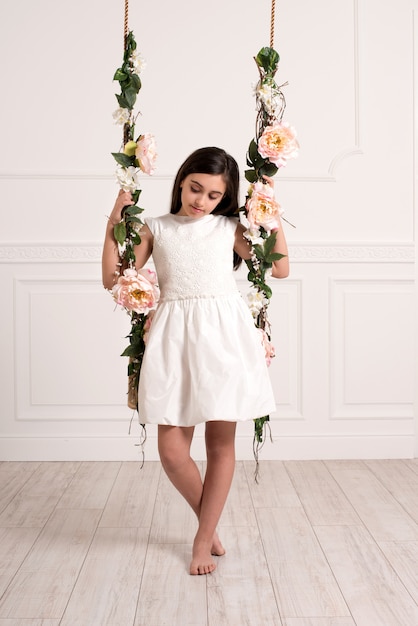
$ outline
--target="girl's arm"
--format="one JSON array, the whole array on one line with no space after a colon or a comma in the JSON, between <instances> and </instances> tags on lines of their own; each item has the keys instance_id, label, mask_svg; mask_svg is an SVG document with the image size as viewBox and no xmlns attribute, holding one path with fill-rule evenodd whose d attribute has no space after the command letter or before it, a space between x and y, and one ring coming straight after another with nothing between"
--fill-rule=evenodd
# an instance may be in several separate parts
<instances>
[{"instance_id":1,"label":"girl's arm","mask_svg":"<svg viewBox=\"0 0 418 626\"><path fill-rule=\"evenodd\" d=\"M115 225L121 221L122 215L122 211L125 206L132 205L133 201L130 192L125 192L121 190L118 195L114 206L107 222L105 237L102 256L102 278L103 286L107 289L112 289L123 269L120 265L120 259L118 249L118 245L114 237L113 230ZM136 263L137 269L144 266L151 254L153 238L149 229L146 225L141 228L141 244L135 248Z\"/></svg>"},{"instance_id":2,"label":"girl's arm","mask_svg":"<svg viewBox=\"0 0 418 626\"><path fill-rule=\"evenodd\" d=\"M276 240L273 252L274 252L286 255L279 260L272 263L272 276L275 278L286 278L289 274L289 263L287 243L280 219L280 228L274 230L276 233ZM246 230L243 225L239 223L236 230L234 250L245 260L249 259L251 255L251 249L249 241L242 235Z\"/></svg>"},{"instance_id":3,"label":"girl's arm","mask_svg":"<svg viewBox=\"0 0 418 626\"><path fill-rule=\"evenodd\" d=\"M274 232L276 232L276 240L275 245L273 251L285 255L280 260L273 262L272 269L272 276L275 278L286 278L289 274L289 264L288 249L283 227L281 220L278 221L280 225L278 229L274 229Z\"/></svg>"}]
</instances>

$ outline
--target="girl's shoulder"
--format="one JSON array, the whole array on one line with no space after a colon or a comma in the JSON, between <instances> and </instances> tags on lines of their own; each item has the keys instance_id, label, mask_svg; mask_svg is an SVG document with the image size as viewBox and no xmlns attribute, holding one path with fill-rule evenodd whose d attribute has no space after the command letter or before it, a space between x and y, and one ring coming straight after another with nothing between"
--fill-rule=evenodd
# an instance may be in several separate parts
<instances>
[{"instance_id":1,"label":"girl's shoulder","mask_svg":"<svg viewBox=\"0 0 418 626\"><path fill-rule=\"evenodd\" d=\"M220 215L216 217L222 218L221 219L221 223L223 224L223 227L234 233L235 233L239 220L238 216L226 216Z\"/></svg>"},{"instance_id":2,"label":"girl's shoulder","mask_svg":"<svg viewBox=\"0 0 418 626\"><path fill-rule=\"evenodd\" d=\"M152 233L153 235L160 230L170 224L172 220L170 218L172 214L163 214L165 215L154 217L144 217L144 221Z\"/></svg>"}]
</instances>

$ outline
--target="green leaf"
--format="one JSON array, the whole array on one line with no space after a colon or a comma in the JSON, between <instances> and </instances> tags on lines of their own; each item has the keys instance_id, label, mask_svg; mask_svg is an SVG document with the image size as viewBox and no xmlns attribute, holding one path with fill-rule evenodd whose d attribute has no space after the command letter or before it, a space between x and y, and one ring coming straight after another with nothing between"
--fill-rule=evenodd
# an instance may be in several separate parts
<instances>
[{"instance_id":1,"label":"green leaf","mask_svg":"<svg viewBox=\"0 0 418 626\"><path fill-rule=\"evenodd\" d=\"M122 352L121 356L136 357L140 356L141 352L141 346L138 344L133 344L124 349L126 350Z\"/></svg>"},{"instance_id":2,"label":"green leaf","mask_svg":"<svg viewBox=\"0 0 418 626\"><path fill-rule=\"evenodd\" d=\"M131 216L136 215L144 211L142 210L145 210L135 205L130 205L125 208L124 209L124 214L128 216Z\"/></svg>"},{"instance_id":3,"label":"green leaf","mask_svg":"<svg viewBox=\"0 0 418 626\"><path fill-rule=\"evenodd\" d=\"M115 158L116 162L126 168L132 165L133 165L134 158L130 157L123 153L111 153L114 158Z\"/></svg>"},{"instance_id":4,"label":"green leaf","mask_svg":"<svg viewBox=\"0 0 418 626\"><path fill-rule=\"evenodd\" d=\"M141 242L141 238L139 234L135 232L133 232L131 237L132 243L135 245L139 245Z\"/></svg>"},{"instance_id":5,"label":"green leaf","mask_svg":"<svg viewBox=\"0 0 418 626\"><path fill-rule=\"evenodd\" d=\"M137 95L137 91L133 87L129 87L124 93L126 100L128 104L128 108L132 109L134 107Z\"/></svg>"},{"instance_id":6,"label":"green leaf","mask_svg":"<svg viewBox=\"0 0 418 626\"><path fill-rule=\"evenodd\" d=\"M131 74L131 81L132 89L133 87L136 91L136 93L138 93L142 86L140 78L136 73L132 73L134 74Z\"/></svg>"},{"instance_id":7,"label":"green leaf","mask_svg":"<svg viewBox=\"0 0 418 626\"><path fill-rule=\"evenodd\" d=\"M115 96L117 99L118 103L121 108L126 108L131 110L133 108L131 105L130 107L126 98L125 98L123 94L117 95L119 94L115 94Z\"/></svg>"},{"instance_id":8,"label":"green leaf","mask_svg":"<svg viewBox=\"0 0 418 626\"><path fill-rule=\"evenodd\" d=\"M131 223L143 224L143 221L135 216L128 216L126 219L126 223L132 224Z\"/></svg>"},{"instance_id":9,"label":"green leaf","mask_svg":"<svg viewBox=\"0 0 418 626\"><path fill-rule=\"evenodd\" d=\"M127 74L120 68L118 68L115 73L113 79L114 80L119 82L123 81L127 79Z\"/></svg>"},{"instance_id":10,"label":"green leaf","mask_svg":"<svg viewBox=\"0 0 418 626\"><path fill-rule=\"evenodd\" d=\"M268 161L264 161L266 162L260 167L259 172L260 170L260 175L265 175L271 177L272 177L277 173L278 169L278 167Z\"/></svg>"},{"instance_id":11,"label":"green leaf","mask_svg":"<svg viewBox=\"0 0 418 626\"><path fill-rule=\"evenodd\" d=\"M267 298L270 299L272 296L272 289L266 284L264 284L263 289L264 292Z\"/></svg>"},{"instance_id":12,"label":"green leaf","mask_svg":"<svg viewBox=\"0 0 418 626\"><path fill-rule=\"evenodd\" d=\"M266 260L265 259L265 256L263 247L259 244L255 244L253 247L253 249L258 259L259 259L262 261Z\"/></svg>"},{"instance_id":13,"label":"green leaf","mask_svg":"<svg viewBox=\"0 0 418 626\"><path fill-rule=\"evenodd\" d=\"M269 421L269 417L268 415L263 417L254 419L255 434L254 435L255 439L258 443L262 443L263 441L264 431L264 427L265 423Z\"/></svg>"},{"instance_id":14,"label":"green leaf","mask_svg":"<svg viewBox=\"0 0 418 626\"><path fill-rule=\"evenodd\" d=\"M258 177L255 171L256 170L246 170L245 173L245 177L247 181L251 183L255 183L258 179Z\"/></svg>"},{"instance_id":15,"label":"green leaf","mask_svg":"<svg viewBox=\"0 0 418 626\"><path fill-rule=\"evenodd\" d=\"M259 52L256 57L256 61L258 65L264 69L266 73L275 75L274 74L277 70L277 68L280 58L279 54L272 48L268 47L263 47Z\"/></svg>"},{"instance_id":16,"label":"green leaf","mask_svg":"<svg viewBox=\"0 0 418 626\"><path fill-rule=\"evenodd\" d=\"M114 235L117 242L122 246L124 242L126 237L126 227L124 222L119 222L121 223L116 224L114 228Z\"/></svg>"},{"instance_id":17,"label":"green leaf","mask_svg":"<svg viewBox=\"0 0 418 626\"><path fill-rule=\"evenodd\" d=\"M268 255L267 255L265 261L270 264L274 262L274 261L278 261L286 256L280 253L272 253Z\"/></svg>"},{"instance_id":18,"label":"green leaf","mask_svg":"<svg viewBox=\"0 0 418 626\"><path fill-rule=\"evenodd\" d=\"M266 256L270 254L273 250L274 246L276 242L277 235L276 232L272 232L269 236L265 241L264 246L264 251Z\"/></svg>"},{"instance_id":19,"label":"green leaf","mask_svg":"<svg viewBox=\"0 0 418 626\"><path fill-rule=\"evenodd\" d=\"M248 152L248 157L252 164L254 164L259 156L257 145L256 141L253 138L249 145Z\"/></svg>"}]
</instances>

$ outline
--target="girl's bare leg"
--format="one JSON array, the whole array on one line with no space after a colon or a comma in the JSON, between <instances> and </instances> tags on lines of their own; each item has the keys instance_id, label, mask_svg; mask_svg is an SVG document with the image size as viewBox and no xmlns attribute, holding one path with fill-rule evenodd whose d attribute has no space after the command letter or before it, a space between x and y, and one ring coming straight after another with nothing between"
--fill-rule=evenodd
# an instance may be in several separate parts
<instances>
[{"instance_id":1,"label":"girl's bare leg","mask_svg":"<svg viewBox=\"0 0 418 626\"><path fill-rule=\"evenodd\" d=\"M190 448L194 431L194 427L175 427L160 425L158 432L158 443L160 456L163 467L169 479L186 500L199 519L203 487L202 479L198 468L196 464L190 456ZM219 556L223 555L225 551L215 530L213 538L211 550L212 554Z\"/></svg>"},{"instance_id":2,"label":"girl's bare leg","mask_svg":"<svg viewBox=\"0 0 418 626\"><path fill-rule=\"evenodd\" d=\"M169 479L188 502L199 519L199 529L194 542L193 558L190 570L192 574L201 574L210 573L216 567L210 554L221 555L225 552L216 532L216 527L226 499L232 479L235 463L234 443L235 439L235 423L227 422L209 422L206 426L207 470L204 485L202 482L199 470L190 455L190 448L194 431L194 427L181 427L159 426L158 436L160 459ZM209 542L209 550L206 549Z\"/></svg>"},{"instance_id":3,"label":"girl's bare leg","mask_svg":"<svg viewBox=\"0 0 418 626\"><path fill-rule=\"evenodd\" d=\"M198 531L194 539L192 561L190 567L190 574L206 574L212 572L216 566L211 556L211 550L212 538L214 534L229 492L235 468L235 439L236 423L215 421L206 423L206 437L207 467L204 482L200 510Z\"/></svg>"}]
</instances>

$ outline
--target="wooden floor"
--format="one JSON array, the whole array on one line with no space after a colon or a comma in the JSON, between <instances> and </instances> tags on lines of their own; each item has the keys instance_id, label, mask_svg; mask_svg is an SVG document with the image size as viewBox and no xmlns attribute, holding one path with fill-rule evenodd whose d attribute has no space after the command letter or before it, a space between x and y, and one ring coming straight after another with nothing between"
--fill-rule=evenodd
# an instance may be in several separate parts
<instances>
[{"instance_id":1,"label":"wooden floor","mask_svg":"<svg viewBox=\"0 0 418 626\"><path fill-rule=\"evenodd\" d=\"M0 626L418 626L418 463L418 459L393 461L261 462L260 484L253 483L253 462L238 462L231 494L220 524L220 535L228 551L224 557L217 558L217 569L212 575L192 577L187 573L196 520L165 477L158 462L147 462L143 468L135 462L0 463Z\"/></svg>"}]
</instances>

